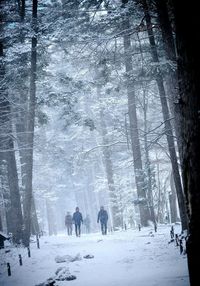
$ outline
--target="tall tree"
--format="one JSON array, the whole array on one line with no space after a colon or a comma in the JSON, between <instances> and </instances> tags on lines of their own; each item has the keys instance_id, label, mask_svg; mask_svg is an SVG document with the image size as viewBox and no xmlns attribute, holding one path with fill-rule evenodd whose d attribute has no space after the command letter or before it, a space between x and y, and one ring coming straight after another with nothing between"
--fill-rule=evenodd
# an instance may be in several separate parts
<instances>
[{"instance_id":1,"label":"tall tree","mask_svg":"<svg viewBox=\"0 0 200 286\"><path fill-rule=\"evenodd\" d=\"M33 198L32 187L33 163L33 157L34 135L35 114L36 96L36 85L37 51L37 17L38 1L34 0L32 2L32 23L33 33L31 51L31 59L30 82L30 92L28 104L27 124L26 129L26 141L27 145L26 156L26 176L24 206L24 235L23 242L25 246L29 246L29 242L31 230L31 207Z\"/></svg>"},{"instance_id":2,"label":"tall tree","mask_svg":"<svg viewBox=\"0 0 200 286\"><path fill-rule=\"evenodd\" d=\"M150 157L149 153L148 138L148 134L147 117L148 103L148 99L146 94L147 92L145 87L143 85L143 104L144 122L144 142L145 160L145 167L147 186L147 194L149 209L150 209L151 219L152 222L156 223L154 206L153 195L153 178L152 174Z\"/></svg>"},{"instance_id":3,"label":"tall tree","mask_svg":"<svg viewBox=\"0 0 200 286\"><path fill-rule=\"evenodd\" d=\"M148 222L151 218L150 211L148 207L147 200L147 189L145 183L144 176L144 172L142 164L142 159L140 145L138 127L137 113L136 106L136 99L134 83L131 77L133 71L131 51L131 41L129 33L130 29L129 15L128 13L124 16L123 25L124 34L123 38L124 50L124 54L126 74L127 79L126 81L128 101L128 110L130 126L130 133L132 150L133 156L135 176L139 206L140 216L142 226L147 226Z\"/></svg>"},{"instance_id":4,"label":"tall tree","mask_svg":"<svg viewBox=\"0 0 200 286\"><path fill-rule=\"evenodd\" d=\"M104 145L103 150L103 159L105 167L106 174L109 192L109 195L111 203L112 217L113 227L115 228L122 227L122 218L118 206L116 191L114 180L113 163L111 157L111 151L109 145L108 135L106 123L105 118L105 114L104 110L101 106L100 109L100 116L99 116L101 132L103 145ZM103 96L102 93L102 88L109 80L109 73L108 68L106 63L106 59L103 59L99 61L99 62L96 69L96 74L97 96L101 102Z\"/></svg>"},{"instance_id":5,"label":"tall tree","mask_svg":"<svg viewBox=\"0 0 200 286\"><path fill-rule=\"evenodd\" d=\"M156 45L154 34L151 21L151 17L149 12L149 8L146 0L142 0L142 3L144 11L147 28L147 32L148 34L151 52L153 62L158 65L158 70L155 75L155 79L158 87L160 98L161 103L164 122L165 129L165 133L167 138L168 146L172 168L174 176L175 185L177 194L180 213L181 220L182 224L182 229L185 230L189 227L188 226L186 208L185 200L184 195L182 188L181 179L177 160L177 156L173 137L173 133L172 126L170 120L170 115L167 100L162 73L159 67L159 58Z\"/></svg>"},{"instance_id":6,"label":"tall tree","mask_svg":"<svg viewBox=\"0 0 200 286\"><path fill-rule=\"evenodd\" d=\"M109 145L109 142L107 138L107 132L106 125L104 117L105 115L103 111L104 110L100 110L100 121L102 137L103 145L104 145L103 150L103 158L105 163L105 167L108 185L110 199L111 201L112 217L113 225L114 229L118 227L122 227L122 218L118 207L118 203L116 199L116 191L114 181L114 177L113 166L111 158L111 153Z\"/></svg>"},{"instance_id":7,"label":"tall tree","mask_svg":"<svg viewBox=\"0 0 200 286\"><path fill-rule=\"evenodd\" d=\"M181 155L184 191L187 199L189 222L189 234L187 242L187 249L190 283L191 286L197 285L199 278L199 270L196 263L200 255L200 247L199 243L200 231L200 188L200 178L199 174L200 166L200 154L199 150L200 134L200 82L199 78L200 72L200 61L199 52L200 48L199 25L199 11L198 2L193 1L189 6L187 2L180 2L176 0L171 1L175 17L176 33L176 43L178 70L179 96L179 100L178 101L181 119L183 123L183 127L181 130Z\"/></svg>"}]
</instances>

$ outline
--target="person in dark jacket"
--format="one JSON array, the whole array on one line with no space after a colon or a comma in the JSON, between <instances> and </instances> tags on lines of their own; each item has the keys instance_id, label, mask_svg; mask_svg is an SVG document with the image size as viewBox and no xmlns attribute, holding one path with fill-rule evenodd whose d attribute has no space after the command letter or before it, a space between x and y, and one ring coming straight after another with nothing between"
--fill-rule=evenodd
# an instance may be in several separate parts
<instances>
[{"instance_id":1,"label":"person in dark jacket","mask_svg":"<svg viewBox=\"0 0 200 286\"><path fill-rule=\"evenodd\" d=\"M72 214L71 216L70 212L67 212L66 216L65 217L65 225L67 228L67 232L69 236L72 235L72 222L73 224L72 218Z\"/></svg>"},{"instance_id":2,"label":"person in dark jacket","mask_svg":"<svg viewBox=\"0 0 200 286\"><path fill-rule=\"evenodd\" d=\"M108 214L106 210L105 210L103 206L101 206L100 211L98 213L97 223L99 223L100 220L101 226L101 231L103 235L106 235L107 233L107 228Z\"/></svg>"},{"instance_id":3,"label":"person in dark jacket","mask_svg":"<svg viewBox=\"0 0 200 286\"><path fill-rule=\"evenodd\" d=\"M75 232L77 237L80 237L81 231L81 223L83 223L83 220L81 212L80 212L78 207L76 207L76 209L73 215L73 222L75 225Z\"/></svg>"}]
</instances>

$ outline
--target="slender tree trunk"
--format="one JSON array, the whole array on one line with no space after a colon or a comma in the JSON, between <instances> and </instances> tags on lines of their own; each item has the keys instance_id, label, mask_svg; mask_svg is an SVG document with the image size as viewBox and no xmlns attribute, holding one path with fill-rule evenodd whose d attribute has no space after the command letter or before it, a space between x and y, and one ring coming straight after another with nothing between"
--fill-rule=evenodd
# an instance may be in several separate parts
<instances>
[{"instance_id":1,"label":"slender tree trunk","mask_svg":"<svg viewBox=\"0 0 200 286\"><path fill-rule=\"evenodd\" d=\"M25 14L25 2L27 1L23 0L18 0L18 3L19 13L21 20L23 18L24 20Z\"/></svg>"},{"instance_id":2,"label":"slender tree trunk","mask_svg":"<svg viewBox=\"0 0 200 286\"><path fill-rule=\"evenodd\" d=\"M117 200L115 187L114 180L114 176L112 163L110 150L109 147L104 147L103 150L103 152L105 167L107 179L108 184L109 194L111 200L111 204L113 223L113 227L122 227L122 223L118 206L118 202ZM102 109L100 112L100 119L101 131L102 135L103 145L108 145L109 143L107 137L107 131L104 116Z\"/></svg>"},{"instance_id":3,"label":"slender tree trunk","mask_svg":"<svg viewBox=\"0 0 200 286\"><path fill-rule=\"evenodd\" d=\"M93 182L93 167L89 168L89 173L86 175L87 179L87 183L86 192L88 203L88 207L86 211L86 215L88 214L90 216L91 220L91 226L94 226L92 227L93 229L96 224L96 220L92 219L96 217L95 202L95 195L93 191L93 186L91 184L91 179Z\"/></svg>"},{"instance_id":4,"label":"slender tree trunk","mask_svg":"<svg viewBox=\"0 0 200 286\"><path fill-rule=\"evenodd\" d=\"M157 221L161 223L163 223L161 212L161 189L160 174L160 170L159 163L157 160L157 174L158 190L158 201L157 205L158 203L157 212Z\"/></svg>"},{"instance_id":5,"label":"slender tree trunk","mask_svg":"<svg viewBox=\"0 0 200 286\"><path fill-rule=\"evenodd\" d=\"M145 159L145 167L147 175L147 181L148 179L147 186L148 194L147 194L149 209L150 209L151 219L154 223L154 224L156 223L154 207L153 195L152 186L152 179L151 164L149 155L148 140L147 136L148 138L147 116L147 109L148 105L145 92L146 93L145 89L143 89L143 101L144 119L144 141Z\"/></svg>"},{"instance_id":6,"label":"slender tree trunk","mask_svg":"<svg viewBox=\"0 0 200 286\"><path fill-rule=\"evenodd\" d=\"M181 156L183 180L183 184L188 206L189 224L189 236L187 242L187 251L190 281L190 285L193 286L197 285L199 278L199 269L196 263L200 256L200 246L199 242L200 234L200 176L199 172L200 168L200 154L199 150L200 136L200 82L199 78L200 72L200 59L199 54L200 48L199 25L199 5L198 1L194 1L189 5L184 1L180 3L179 1L173 0L175 17L176 31L176 41L178 64L179 99L178 103L180 108L180 115L183 123L183 127L181 130Z\"/></svg>"},{"instance_id":7,"label":"slender tree trunk","mask_svg":"<svg viewBox=\"0 0 200 286\"><path fill-rule=\"evenodd\" d=\"M47 216L48 226L48 230L49 236L54 235L56 235L57 232L55 224L55 219L53 209L51 205L51 203L49 199L46 199L46 208Z\"/></svg>"},{"instance_id":8,"label":"slender tree trunk","mask_svg":"<svg viewBox=\"0 0 200 286\"><path fill-rule=\"evenodd\" d=\"M171 216L171 223L175 223L177 220L177 211L176 200L177 202L176 196L176 192L174 182L173 173L171 173L170 180L171 193L169 195L170 210Z\"/></svg>"},{"instance_id":9,"label":"slender tree trunk","mask_svg":"<svg viewBox=\"0 0 200 286\"><path fill-rule=\"evenodd\" d=\"M32 198L31 213L31 218L32 230L35 231L31 234L39 234L40 231L39 226L37 215L36 210L34 197Z\"/></svg>"},{"instance_id":10,"label":"slender tree trunk","mask_svg":"<svg viewBox=\"0 0 200 286\"><path fill-rule=\"evenodd\" d=\"M165 131L167 139L168 146L172 167L176 189L178 200L180 212L181 221L182 225L182 229L185 230L188 228L187 215L186 210L186 206L183 192L182 187L177 158L174 141L173 136L172 125L171 125L169 112L166 95L162 76L161 71L159 71L155 76L159 92L162 109L163 116L165 127ZM146 0L142 0L145 17L147 25L147 29L153 62L159 64L159 59L156 46L155 41L154 35L151 22L151 18L149 13L148 6Z\"/></svg>"},{"instance_id":11,"label":"slender tree trunk","mask_svg":"<svg viewBox=\"0 0 200 286\"><path fill-rule=\"evenodd\" d=\"M25 246L29 246L30 235L31 231L31 215L32 193L32 184L33 162L33 154L34 132L35 111L36 97L36 78L37 56L37 4L38 4L37 0L33 0L32 14L32 18L34 35L32 38L31 59L31 64L30 87L30 95L28 108L27 125L27 135L26 133L28 148L26 154L26 176L25 180L26 180L25 186L26 186L25 192L24 205L24 237L23 242Z\"/></svg>"},{"instance_id":12,"label":"slender tree trunk","mask_svg":"<svg viewBox=\"0 0 200 286\"><path fill-rule=\"evenodd\" d=\"M144 179L144 174L142 164L142 160L140 146L137 118L136 105L136 100L134 88L134 84L131 78L132 70L133 72L132 61L132 57L130 53L131 49L131 43L130 36L126 33L123 38L124 44L124 49L125 65L127 77L127 84L128 106L128 110L130 125L130 129L131 143L133 155L134 166L135 176L135 180L137 189L137 193L139 201L140 201L139 205L140 217L142 226L148 226L148 221L151 217L150 215L150 211L147 204L147 193L145 184ZM127 18L124 22L123 27L125 31L130 29L129 19L127 14Z\"/></svg>"}]
</instances>

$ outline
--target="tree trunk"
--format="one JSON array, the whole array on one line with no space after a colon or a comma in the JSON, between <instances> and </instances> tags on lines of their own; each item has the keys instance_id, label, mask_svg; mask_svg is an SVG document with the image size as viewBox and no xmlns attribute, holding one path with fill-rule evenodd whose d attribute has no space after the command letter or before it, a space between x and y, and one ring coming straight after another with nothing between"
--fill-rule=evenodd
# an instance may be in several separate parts
<instances>
[{"instance_id":1,"label":"tree trunk","mask_svg":"<svg viewBox=\"0 0 200 286\"><path fill-rule=\"evenodd\" d=\"M22 214L20 197L18 181L18 176L15 155L13 139L12 135L11 112L10 103L8 97L7 91L5 87L6 83L5 82L5 69L4 63L3 40L0 40L0 57L1 61L0 72L0 79L1 85L0 90L0 120L1 132L2 134L0 138L0 151L5 153L1 156L6 160L7 164L7 170L8 182L10 193L10 199L11 207L10 205L11 222L10 229L12 233L13 237L13 241L19 244L22 237ZM1 20L3 17L3 12L1 12ZM4 83L5 85L1 84Z\"/></svg>"},{"instance_id":2,"label":"tree trunk","mask_svg":"<svg viewBox=\"0 0 200 286\"><path fill-rule=\"evenodd\" d=\"M20 243L20 242L22 238L22 227L23 221L21 205L20 195L19 191L18 178L16 163L14 148L14 146L11 137L10 137L9 141L8 146L10 150L5 154L5 158L7 162L8 174L8 181L10 192L11 209L12 227L13 241L16 243Z\"/></svg>"},{"instance_id":3,"label":"tree trunk","mask_svg":"<svg viewBox=\"0 0 200 286\"><path fill-rule=\"evenodd\" d=\"M127 84L128 106L128 110L130 125L130 133L132 150L133 156L135 176L135 180L137 189L137 193L139 201L139 207L141 223L144 226L148 226L148 221L151 217L150 215L150 211L147 204L147 195L146 188L144 180L144 174L142 164L139 136L138 129L135 94L133 81L131 79L131 74L133 70L132 65L132 56L130 55L131 47L131 42L129 34L125 34L123 39L124 41L124 50L125 64L127 79ZM129 19L127 18L124 22L123 27L125 31L130 29Z\"/></svg>"},{"instance_id":4,"label":"tree trunk","mask_svg":"<svg viewBox=\"0 0 200 286\"><path fill-rule=\"evenodd\" d=\"M2 175L0 172L1 178L0 182L1 184L0 198L1 204L0 209L0 213L2 225L2 231L5 231L3 232L8 233L7 221L6 212L6 207L4 195L4 188L2 182Z\"/></svg>"},{"instance_id":5,"label":"tree trunk","mask_svg":"<svg viewBox=\"0 0 200 286\"><path fill-rule=\"evenodd\" d=\"M181 2L173 0L175 17L176 31L176 41L178 64L179 99L180 115L183 123L183 127L181 130L181 156L183 179L183 184L188 206L189 226L189 235L187 243L187 251L189 271L190 281L190 286L195 286L199 280L199 270L196 263L200 256L200 246L199 242L200 234L200 177L199 173L200 167L200 154L199 150L200 136L200 82L199 78L200 72L200 60L199 53L200 49L199 28L199 5L198 1L193 1L189 6L187 2Z\"/></svg>"},{"instance_id":6,"label":"tree trunk","mask_svg":"<svg viewBox=\"0 0 200 286\"><path fill-rule=\"evenodd\" d=\"M157 161L157 176L158 190L158 194L157 209L157 221L161 223L163 223L163 218L161 212L162 207L161 206L161 198L162 194L161 189L160 174L160 169L158 159Z\"/></svg>"},{"instance_id":7,"label":"tree trunk","mask_svg":"<svg viewBox=\"0 0 200 286\"><path fill-rule=\"evenodd\" d=\"M46 199L46 208L47 216L48 226L48 230L49 236L54 235L56 235L56 233L55 220L53 211L50 200L48 199Z\"/></svg>"},{"instance_id":8,"label":"tree trunk","mask_svg":"<svg viewBox=\"0 0 200 286\"><path fill-rule=\"evenodd\" d=\"M32 20L34 35L32 38L31 59L31 64L30 87L30 95L28 109L26 134L27 138L27 144L28 146L26 154L26 176L24 206L24 235L23 242L25 246L29 246L29 243L31 231L31 215L32 193L32 183L33 161L33 154L34 132L35 111L36 97L36 78L37 56L37 0L33 0L32 16Z\"/></svg>"},{"instance_id":9,"label":"tree trunk","mask_svg":"<svg viewBox=\"0 0 200 286\"><path fill-rule=\"evenodd\" d=\"M120 215L120 211L118 207L118 203L116 193L114 182L113 166L112 165L111 155L109 147L104 147L103 150L103 154L105 166L106 173L108 185L110 200L111 200L111 204L113 223L113 228L122 227L122 219ZM101 129L103 144L105 146L109 144L109 142L107 138L107 131L105 122L104 117L103 111L101 109L100 114L100 121Z\"/></svg>"},{"instance_id":10,"label":"tree trunk","mask_svg":"<svg viewBox=\"0 0 200 286\"><path fill-rule=\"evenodd\" d=\"M186 207L181 181L178 165L177 158L174 141L173 136L172 125L171 125L169 112L163 80L162 75L160 70L156 73L155 77L157 84L159 92L162 109L163 116L165 129L170 157L174 178L178 201L180 212L181 221L183 230L186 230L188 227ZM147 25L147 29L153 62L159 64L159 60L153 31L151 22L151 18L149 13L148 6L146 0L142 0L145 17Z\"/></svg>"},{"instance_id":11,"label":"tree trunk","mask_svg":"<svg viewBox=\"0 0 200 286\"><path fill-rule=\"evenodd\" d=\"M176 197L176 192L174 182L173 173L171 173L170 179L170 183L171 191L169 195L170 210L171 218L171 223L175 223L177 220L177 214Z\"/></svg>"},{"instance_id":12,"label":"tree trunk","mask_svg":"<svg viewBox=\"0 0 200 286\"><path fill-rule=\"evenodd\" d=\"M157 0L156 5L158 16L158 20L162 35L163 42L163 46L165 53L166 58L169 62L170 70L166 76L166 89L168 96L168 100L171 113L174 118L172 121L175 128L175 132L177 139L178 150L180 155L181 150L180 141L179 139L181 135L182 123L179 110L178 109L180 105L176 104L178 100L178 81L176 63L176 53L174 39L171 24L169 18L167 7L165 0Z\"/></svg>"},{"instance_id":13,"label":"tree trunk","mask_svg":"<svg viewBox=\"0 0 200 286\"><path fill-rule=\"evenodd\" d=\"M148 193L147 194L149 209L150 209L151 219L152 222L156 223L155 215L153 198L152 183L152 179L151 164L149 155L148 140L147 136L148 132L147 121L147 109L148 105L146 97L146 92L144 88L143 89L143 101L144 119L144 141L145 159L145 167L147 175L147 189Z\"/></svg>"},{"instance_id":14,"label":"tree trunk","mask_svg":"<svg viewBox=\"0 0 200 286\"><path fill-rule=\"evenodd\" d=\"M36 210L34 197L32 198L31 213L31 220L32 230L33 230L32 234L39 234L40 231L39 226L37 215Z\"/></svg>"},{"instance_id":15,"label":"tree trunk","mask_svg":"<svg viewBox=\"0 0 200 286\"><path fill-rule=\"evenodd\" d=\"M20 5L20 16L22 20L24 19L25 15L25 2L27 1L24 0L19 1L21 2Z\"/></svg>"}]
</instances>

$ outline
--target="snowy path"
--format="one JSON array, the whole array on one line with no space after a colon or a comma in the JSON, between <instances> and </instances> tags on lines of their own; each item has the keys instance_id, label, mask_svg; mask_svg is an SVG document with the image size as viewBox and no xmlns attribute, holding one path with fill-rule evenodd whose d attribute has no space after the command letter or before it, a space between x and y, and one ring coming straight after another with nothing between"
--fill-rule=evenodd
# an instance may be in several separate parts
<instances>
[{"instance_id":1,"label":"snowy path","mask_svg":"<svg viewBox=\"0 0 200 286\"><path fill-rule=\"evenodd\" d=\"M5 254L5 250L0 250L1 258L1 263L0 274L5 270L5 266L2 262L10 262L11 266L12 276L8 277L6 273L0 275L0 286L33 286L45 281L50 277L55 276L55 272L59 267L64 266L68 267L71 274L78 278L72 281L57 281L55 285L92 286L158 286L189 286L187 264L187 260L185 255L179 255L179 249L172 243L168 244L169 236L170 226L160 226L157 233L150 234L151 228L145 228L140 231L136 230L129 230L125 232L117 232L103 236L99 233L86 235L83 234L79 239L74 236L68 237L64 234L54 237L43 237L40 241L40 249L37 249L36 244L32 242L31 249L31 258L26 257L24 252L25 260L23 266L17 266L19 250L14 249L9 253ZM74 257L80 253L81 260L72 262L56 263L55 258L57 256L69 255ZM94 255L94 259L85 259L84 256L88 254Z\"/></svg>"}]
</instances>

